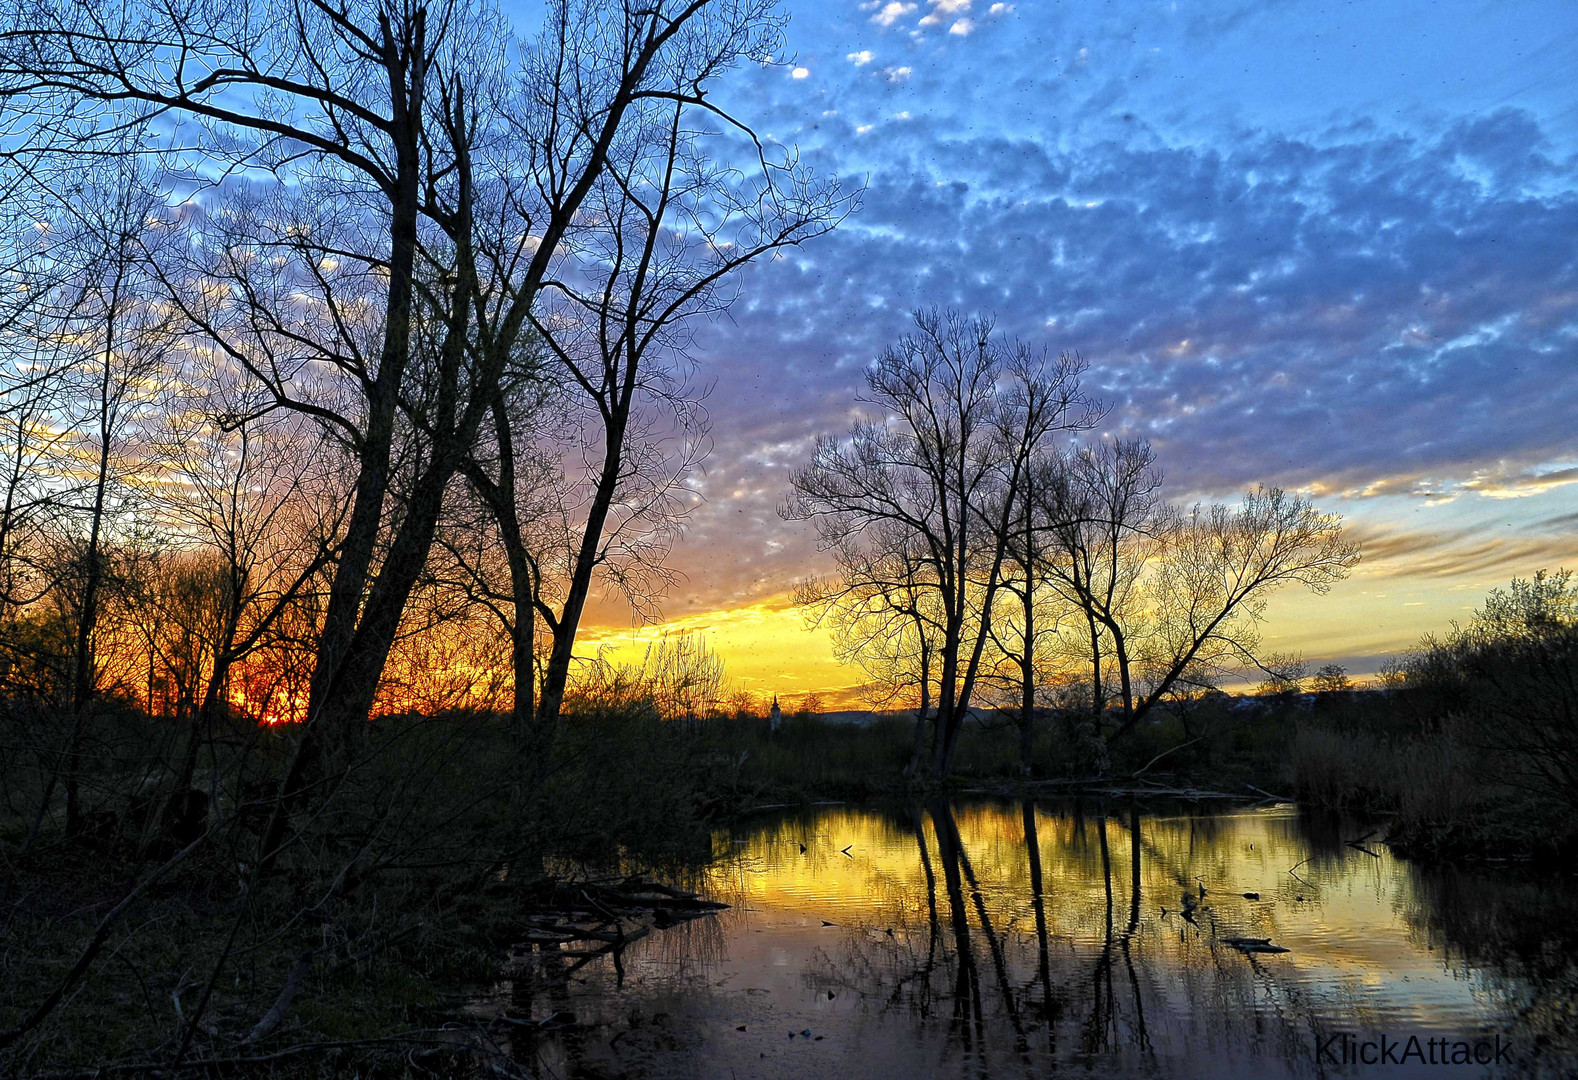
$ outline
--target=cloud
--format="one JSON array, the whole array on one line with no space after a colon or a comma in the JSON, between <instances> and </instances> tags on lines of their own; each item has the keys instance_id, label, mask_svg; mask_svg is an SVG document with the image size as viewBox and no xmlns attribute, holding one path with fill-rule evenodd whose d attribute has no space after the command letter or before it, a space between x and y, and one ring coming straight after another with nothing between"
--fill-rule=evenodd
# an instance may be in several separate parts
<instances>
[{"instance_id":1,"label":"cloud","mask_svg":"<svg viewBox=\"0 0 1578 1080\"><path fill-rule=\"evenodd\" d=\"M750 275L730 321L700 333L696 350L717 382L715 481L726 486L749 474L756 449L844 429L864 364L905 329L907 310L928 303L996 313L1003 331L1087 357L1089 386L1113 407L1112 426L1150 437L1168 470L1170 492L1222 498L1262 482L1362 500L1406 495L1423 503L1545 490L1573 482L1571 416L1578 415L1578 381L1570 376L1578 325L1578 199L1533 152L1540 134L1519 112L1412 135L1358 128L1297 137L1244 131L1231 143L1173 143L1155 136L1069 141L971 132L917 106L906 124L857 124L843 116L885 112L880 79L866 98L848 97L821 125L821 168L871 176L862 211L834 234ZM748 508L703 506L680 557L708 584L686 604L751 594L821 565L809 534L775 516L789 466L777 459L751 482ZM1422 547L1412 573L1432 576L1573 560L1571 541L1459 537ZM881 156L845 166L838 155L869 145ZM1464 173L1464 149L1478 156L1477 178Z\"/></svg>"},{"instance_id":2,"label":"cloud","mask_svg":"<svg viewBox=\"0 0 1578 1080\"><path fill-rule=\"evenodd\" d=\"M1524 471L1509 474L1503 471L1479 473L1472 479L1463 483L1461 487L1487 497L1497 499L1522 498L1578 482L1578 466L1548 470Z\"/></svg>"},{"instance_id":3,"label":"cloud","mask_svg":"<svg viewBox=\"0 0 1578 1080\"><path fill-rule=\"evenodd\" d=\"M949 30L949 35L960 36L967 36L973 31L974 27L973 21L967 18L962 18L953 23Z\"/></svg>"},{"instance_id":4,"label":"cloud","mask_svg":"<svg viewBox=\"0 0 1578 1080\"><path fill-rule=\"evenodd\" d=\"M1493 576L1498 580L1531 573L1537 569L1570 564L1578 550L1578 535L1552 536L1531 535L1495 526L1471 527L1430 531L1414 531L1371 527L1361 523L1348 526L1347 534L1360 544L1363 557L1361 573L1374 577L1441 578L1468 576Z\"/></svg>"},{"instance_id":5,"label":"cloud","mask_svg":"<svg viewBox=\"0 0 1578 1080\"><path fill-rule=\"evenodd\" d=\"M891 0L878 10L876 14L871 17L871 21L883 26L889 26L903 16L916 10L916 4L901 2L901 0Z\"/></svg>"},{"instance_id":6,"label":"cloud","mask_svg":"<svg viewBox=\"0 0 1578 1080\"><path fill-rule=\"evenodd\" d=\"M1565 532L1578 534L1578 511L1545 519L1537 523L1537 528L1543 531L1560 532ZM1578 558L1578 553L1575 553L1575 558Z\"/></svg>"},{"instance_id":7,"label":"cloud","mask_svg":"<svg viewBox=\"0 0 1578 1080\"><path fill-rule=\"evenodd\" d=\"M869 64L874 58L874 53L870 50L862 50L857 52L852 52L846 55L846 59L857 67Z\"/></svg>"},{"instance_id":8,"label":"cloud","mask_svg":"<svg viewBox=\"0 0 1578 1080\"><path fill-rule=\"evenodd\" d=\"M798 66L793 69L791 73L791 77L796 80L802 80L808 77L810 73L806 67Z\"/></svg>"}]
</instances>

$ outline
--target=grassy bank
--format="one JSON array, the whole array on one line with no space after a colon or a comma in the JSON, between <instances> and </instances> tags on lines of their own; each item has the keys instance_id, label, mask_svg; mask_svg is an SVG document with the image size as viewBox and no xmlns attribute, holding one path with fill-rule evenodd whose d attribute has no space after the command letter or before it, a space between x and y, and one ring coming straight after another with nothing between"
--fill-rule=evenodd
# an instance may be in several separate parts
<instances>
[{"instance_id":1,"label":"grassy bank","mask_svg":"<svg viewBox=\"0 0 1578 1080\"><path fill-rule=\"evenodd\" d=\"M1397 723L1394 717L1417 711L1405 698L1394 702L1385 721L1360 727L1314 723L1299 725L1291 744L1287 766L1290 787L1300 800L1314 805L1389 815L1392 821L1387 838L1395 850L1417 859L1535 858L1565 861L1578 852L1578 822L1569 806L1544 786L1527 783L1520 768L1506 763L1504 750L1485 741L1482 725L1455 713L1438 716L1432 711L1411 723Z\"/></svg>"}]
</instances>

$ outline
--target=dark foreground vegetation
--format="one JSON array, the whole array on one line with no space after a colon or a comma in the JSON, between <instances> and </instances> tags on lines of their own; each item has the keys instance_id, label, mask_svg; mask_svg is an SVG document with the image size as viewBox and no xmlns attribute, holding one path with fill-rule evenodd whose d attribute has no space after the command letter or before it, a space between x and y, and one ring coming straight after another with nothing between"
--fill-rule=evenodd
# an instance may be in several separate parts
<instances>
[{"instance_id":1,"label":"dark foreground vegetation","mask_svg":"<svg viewBox=\"0 0 1578 1080\"><path fill-rule=\"evenodd\" d=\"M514 726L497 714L382 717L340 748L309 813L296 814L267 868L255 858L279 807L275 794L297 748L293 731L234 718L219 726L188 786L183 728L106 702L82 728L83 765L76 773L83 825L68 833L45 754L60 715L12 703L4 769L4 851L0 896L9 947L0 997L0 1039L7 1073L67 1075L110 1064L122 1073L234 1068L312 1076L354 1066L365 1075L441 1075L508 1063L497 1022L466 1014L467 997L492 984L511 953L541 954L541 979L565 978L576 957L596 956L698 911L663 881L684 886L710 857L717 827L764 807L807 800L910 796L913 719L896 715L858 726L795 713L774 732L765 717L691 714L658 672L615 672L571 698L553 761L525 773ZM1310 803L1391 815L1392 844L1420 857L1501 857L1570 855L1577 834L1571 778L1575 658L1571 579L1561 573L1494 592L1469 626L1421 645L1379 689L1284 689L1250 698L1213 694L1185 698L1110 746L1095 764L1079 738L1089 716L1077 710L1041 716L1026 778L1019 717L979 716L963 727L952 786L1054 793L1077 788L1295 796Z\"/></svg>"}]
</instances>

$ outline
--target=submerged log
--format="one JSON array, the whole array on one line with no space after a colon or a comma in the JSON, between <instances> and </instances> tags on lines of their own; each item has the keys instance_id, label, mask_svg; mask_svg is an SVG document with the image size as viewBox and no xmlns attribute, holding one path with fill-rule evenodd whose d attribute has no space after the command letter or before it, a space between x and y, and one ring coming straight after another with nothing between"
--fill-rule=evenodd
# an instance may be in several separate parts
<instances>
[{"instance_id":1,"label":"submerged log","mask_svg":"<svg viewBox=\"0 0 1578 1080\"><path fill-rule=\"evenodd\" d=\"M1271 954L1286 953L1291 951L1284 947L1273 945L1268 938L1229 937L1221 939L1224 944L1246 953L1266 953Z\"/></svg>"}]
</instances>

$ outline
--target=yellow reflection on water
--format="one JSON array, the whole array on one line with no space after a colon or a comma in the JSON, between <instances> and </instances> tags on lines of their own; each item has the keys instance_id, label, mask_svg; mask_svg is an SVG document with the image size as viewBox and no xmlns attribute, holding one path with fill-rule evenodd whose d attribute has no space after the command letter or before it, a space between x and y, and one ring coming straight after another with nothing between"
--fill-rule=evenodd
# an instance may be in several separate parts
<instances>
[{"instance_id":1,"label":"yellow reflection on water","mask_svg":"<svg viewBox=\"0 0 1578 1080\"><path fill-rule=\"evenodd\" d=\"M1121 940L1165 975L1200 966L1238 965L1265 977L1271 987L1366 1009L1372 1019L1446 1028L1480 1024L1485 1011L1479 981L1455 972L1415 933L1417 901L1409 868L1380 844L1363 850L1336 839L1324 848L1312 847L1291 807L1213 814L1141 815L1123 807L1077 811L999 803L888 812L834 808L716 839L712 887L718 895L752 911L903 936L931 933L933 914L945 925L956 902L979 931L982 911L991 933L1012 951L1044 928L1050 946L1076 952L1101 949ZM1268 939L1287 953L1247 957L1223 942L1232 937ZM957 864L958 895L950 896L948 862Z\"/></svg>"},{"instance_id":2,"label":"yellow reflection on water","mask_svg":"<svg viewBox=\"0 0 1578 1080\"><path fill-rule=\"evenodd\" d=\"M1471 1038L1483 1033L1510 1036L1546 1075L1578 1075L1570 1002L1578 999L1578 964L1558 892L1546 884L1419 869L1360 839L1364 826L1300 816L1290 807L1163 810L1115 803L1078 807L983 800L908 808L818 807L718 833L699 884L732 908L640 939L617 972L606 964L571 986L541 991L526 977L515 984L511 1005L528 1026L573 1014L576 1031L524 1045L531 1054L552 1053L554 1074L639 1076L653 1080L813 1078L916 1080L1048 1075L1069 1071L1102 1076L1321 1077L1353 1073L1319 1060L1316 1049L1335 1034ZM1233 939L1265 939L1287 952L1245 953ZM1439 1075L1429 1068L1388 1067L1387 1077Z\"/></svg>"}]
</instances>

